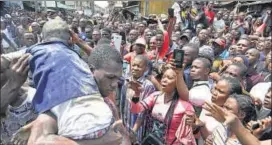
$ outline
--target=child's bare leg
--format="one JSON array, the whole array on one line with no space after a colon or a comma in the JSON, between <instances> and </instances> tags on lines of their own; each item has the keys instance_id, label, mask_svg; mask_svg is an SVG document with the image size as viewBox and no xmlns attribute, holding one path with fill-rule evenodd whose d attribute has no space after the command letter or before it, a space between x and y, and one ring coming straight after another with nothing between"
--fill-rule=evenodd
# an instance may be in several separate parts
<instances>
[{"instance_id":1,"label":"child's bare leg","mask_svg":"<svg viewBox=\"0 0 272 145\"><path fill-rule=\"evenodd\" d=\"M36 144L30 144L33 145L77 145L79 144L74 141L70 139L60 136L53 134L48 134L50 135L43 136L39 138L38 139L35 143Z\"/></svg>"},{"instance_id":2,"label":"child's bare leg","mask_svg":"<svg viewBox=\"0 0 272 145\"><path fill-rule=\"evenodd\" d=\"M19 144L27 144L27 142L31 132L31 129L35 121L33 121L28 124L22 127L13 135L12 139L12 143L16 145Z\"/></svg>"},{"instance_id":3,"label":"child's bare leg","mask_svg":"<svg viewBox=\"0 0 272 145\"><path fill-rule=\"evenodd\" d=\"M58 130L57 122L55 118L51 113L46 113L48 114L43 114L39 115L37 119L36 118L35 123L32 127L30 136L28 141L28 145L31 145L35 143L38 139L42 138L46 138L46 136L54 134L56 134Z\"/></svg>"},{"instance_id":4,"label":"child's bare leg","mask_svg":"<svg viewBox=\"0 0 272 145\"><path fill-rule=\"evenodd\" d=\"M16 145L17 144L26 143L26 141L28 145L33 145L39 138L43 138L48 135L57 133L58 129L57 127L57 123L53 116L48 114L41 114L37 117L38 118L29 124L23 127L19 130L13 136L12 142Z\"/></svg>"}]
</instances>

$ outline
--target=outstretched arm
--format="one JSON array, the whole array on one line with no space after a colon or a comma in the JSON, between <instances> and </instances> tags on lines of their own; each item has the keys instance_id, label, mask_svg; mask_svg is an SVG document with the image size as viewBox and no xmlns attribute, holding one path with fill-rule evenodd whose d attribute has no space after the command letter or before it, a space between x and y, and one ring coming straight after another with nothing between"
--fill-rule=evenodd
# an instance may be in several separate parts
<instances>
[{"instance_id":1,"label":"outstretched arm","mask_svg":"<svg viewBox=\"0 0 272 145\"><path fill-rule=\"evenodd\" d=\"M268 141L261 142L252 134L251 134L249 130L245 128L237 116L229 112L223 111L223 108L220 107L213 103L207 103L202 107L212 113L206 114L213 117L218 121L223 123L229 127L230 129L236 136L240 142L241 144L250 145L264 145L268 143ZM269 141L271 141L270 139Z\"/></svg>"},{"instance_id":2,"label":"outstretched arm","mask_svg":"<svg viewBox=\"0 0 272 145\"><path fill-rule=\"evenodd\" d=\"M81 49L83 49L84 52L89 56L91 53L93 49L93 48L89 46L86 42L79 38L77 34L71 30L70 31L70 32L72 36L73 42L78 45Z\"/></svg>"}]
</instances>

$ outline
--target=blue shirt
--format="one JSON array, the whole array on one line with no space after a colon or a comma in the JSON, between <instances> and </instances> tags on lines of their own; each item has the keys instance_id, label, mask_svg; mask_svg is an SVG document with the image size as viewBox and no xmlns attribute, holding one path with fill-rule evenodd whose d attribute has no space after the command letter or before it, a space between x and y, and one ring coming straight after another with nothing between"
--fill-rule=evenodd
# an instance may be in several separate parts
<instances>
[{"instance_id":1,"label":"blue shirt","mask_svg":"<svg viewBox=\"0 0 272 145\"><path fill-rule=\"evenodd\" d=\"M32 54L33 57L29 60L30 70L31 75L32 73L33 84L36 89L37 90L32 102L34 107L37 112L42 113L64 102L73 98L89 95L99 92L97 85L91 72L88 66L79 56L79 55L62 42L55 41L53 42L42 43L34 46L27 49L26 52Z\"/></svg>"},{"instance_id":2,"label":"blue shirt","mask_svg":"<svg viewBox=\"0 0 272 145\"><path fill-rule=\"evenodd\" d=\"M225 49L219 56L219 58L223 59L222 60L230 58L229 57L229 53L227 49Z\"/></svg>"}]
</instances>

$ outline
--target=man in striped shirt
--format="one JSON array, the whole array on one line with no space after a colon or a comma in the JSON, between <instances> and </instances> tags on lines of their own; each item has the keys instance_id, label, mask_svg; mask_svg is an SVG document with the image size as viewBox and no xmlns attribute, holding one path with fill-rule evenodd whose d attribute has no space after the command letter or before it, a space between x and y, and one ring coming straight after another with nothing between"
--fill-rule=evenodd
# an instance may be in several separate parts
<instances>
[{"instance_id":1,"label":"man in striped shirt","mask_svg":"<svg viewBox=\"0 0 272 145\"><path fill-rule=\"evenodd\" d=\"M137 114L132 114L130 111L130 103L125 99L129 97L133 98L132 97L136 94L134 93L140 92L140 101L147 97L156 90L155 89L154 85L145 77L145 72L147 72L148 58L142 55L137 55L132 61L131 68L131 72L129 76L125 79L126 81L122 87L120 105L121 114L125 127L128 129L130 133L134 133L137 132L137 142L141 142L144 132L145 124L146 124L144 117L145 116L143 113ZM141 90L137 90L140 88L141 86Z\"/></svg>"}]
</instances>

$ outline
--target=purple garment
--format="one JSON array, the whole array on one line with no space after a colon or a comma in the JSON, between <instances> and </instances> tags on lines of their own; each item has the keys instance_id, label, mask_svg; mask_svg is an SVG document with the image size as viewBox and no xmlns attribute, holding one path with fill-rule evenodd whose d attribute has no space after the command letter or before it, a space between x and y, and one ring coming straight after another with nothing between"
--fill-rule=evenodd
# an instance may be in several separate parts
<instances>
[{"instance_id":1,"label":"purple garment","mask_svg":"<svg viewBox=\"0 0 272 145\"><path fill-rule=\"evenodd\" d=\"M257 84L257 83L264 82L264 76L260 74L259 74L254 71L254 72L251 73L247 75L246 80L246 91L250 92L251 88Z\"/></svg>"},{"instance_id":2,"label":"purple garment","mask_svg":"<svg viewBox=\"0 0 272 145\"><path fill-rule=\"evenodd\" d=\"M265 56L263 52L262 53L261 51L259 60L261 61L265 61Z\"/></svg>"},{"instance_id":3,"label":"purple garment","mask_svg":"<svg viewBox=\"0 0 272 145\"><path fill-rule=\"evenodd\" d=\"M43 43L34 46L26 50L27 53L31 53L33 57L29 61L34 86L37 90L32 102L34 107L37 112L41 113L46 111L64 102L73 98L89 95L93 94L98 92L98 88L93 76L90 71L88 65L81 59L77 53L70 49L70 47L61 42L54 41L54 42Z\"/></svg>"}]
</instances>

